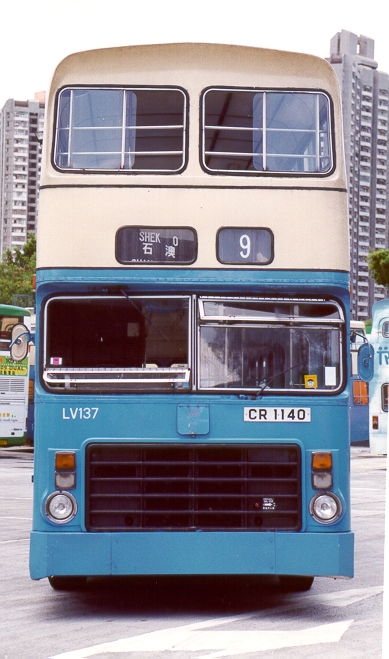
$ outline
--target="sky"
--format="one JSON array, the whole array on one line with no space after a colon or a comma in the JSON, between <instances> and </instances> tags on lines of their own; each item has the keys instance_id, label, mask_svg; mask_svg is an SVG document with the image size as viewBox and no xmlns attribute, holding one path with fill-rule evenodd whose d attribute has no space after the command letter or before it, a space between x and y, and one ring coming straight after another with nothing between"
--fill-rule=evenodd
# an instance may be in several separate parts
<instances>
[{"instance_id":1,"label":"sky","mask_svg":"<svg viewBox=\"0 0 389 659\"><path fill-rule=\"evenodd\" d=\"M139 44L173 42L202 42L235 44L279 49L313 54L324 58L329 56L330 38L343 29L375 40L375 58L381 71L389 72L389 25L387 19L387 0L289 0L194 0L168 0L148 2L139 0L38 0L19 0L2 4L0 10L0 109L8 99L23 100L33 99L35 92L47 90L53 72L59 61L72 52L96 48Z\"/></svg>"}]
</instances>

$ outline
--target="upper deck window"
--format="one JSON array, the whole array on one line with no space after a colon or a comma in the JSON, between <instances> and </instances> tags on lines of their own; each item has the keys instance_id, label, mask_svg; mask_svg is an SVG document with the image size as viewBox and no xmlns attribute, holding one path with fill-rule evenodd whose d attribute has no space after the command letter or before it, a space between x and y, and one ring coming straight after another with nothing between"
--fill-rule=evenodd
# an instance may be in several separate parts
<instances>
[{"instance_id":1,"label":"upper deck window","mask_svg":"<svg viewBox=\"0 0 389 659\"><path fill-rule=\"evenodd\" d=\"M187 101L185 93L179 88L66 88L59 93L56 127L54 163L59 169L88 171L175 172L181 171L185 164Z\"/></svg>"},{"instance_id":2,"label":"upper deck window","mask_svg":"<svg viewBox=\"0 0 389 659\"><path fill-rule=\"evenodd\" d=\"M209 89L203 94L202 117L202 163L205 170L214 173L272 173L321 175L330 173L333 166L330 111L329 99L323 92L297 91L265 91L238 89Z\"/></svg>"}]
</instances>

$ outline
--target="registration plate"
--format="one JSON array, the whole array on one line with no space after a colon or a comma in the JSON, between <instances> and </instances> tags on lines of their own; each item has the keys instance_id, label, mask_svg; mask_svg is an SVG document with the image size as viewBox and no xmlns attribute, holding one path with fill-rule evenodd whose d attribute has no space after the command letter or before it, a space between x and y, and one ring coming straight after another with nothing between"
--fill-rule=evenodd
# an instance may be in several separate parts
<instances>
[{"instance_id":1,"label":"registration plate","mask_svg":"<svg viewBox=\"0 0 389 659\"><path fill-rule=\"evenodd\" d=\"M244 407L244 422L311 422L311 408L287 407Z\"/></svg>"}]
</instances>

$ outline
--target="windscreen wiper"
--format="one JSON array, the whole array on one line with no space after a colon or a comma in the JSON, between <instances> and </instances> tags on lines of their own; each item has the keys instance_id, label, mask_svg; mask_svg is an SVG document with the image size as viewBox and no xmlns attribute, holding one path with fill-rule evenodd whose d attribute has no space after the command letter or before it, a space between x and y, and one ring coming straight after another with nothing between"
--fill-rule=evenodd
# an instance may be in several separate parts
<instances>
[{"instance_id":1,"label":"windscreen wiper","mask_svg":"<svg viewBox=\"0 0 389 659\"><path fill-rule=\"evenodd\" d=\"M265 381L261 387L252 398L253 400L257 399L275 378L300 366L305 362L300 362L280 372L278 372L272 376L269 380Z\"/></svg>"},{"instance_id":2,"label":"windscreen wiper","mask_svg":"<svg viewBox=\"0 0 389 659\"><path fill-rule=\"evenodd\" d=\"M158 326L153 323L151 319L146 317L143 311L138 307L130 296L122 289L121 288L121 292L128 300L137 311L137 312L141 314L154 329L168 342L170 342L170 340L161 330Z\"/></svg>"}]
</instances>

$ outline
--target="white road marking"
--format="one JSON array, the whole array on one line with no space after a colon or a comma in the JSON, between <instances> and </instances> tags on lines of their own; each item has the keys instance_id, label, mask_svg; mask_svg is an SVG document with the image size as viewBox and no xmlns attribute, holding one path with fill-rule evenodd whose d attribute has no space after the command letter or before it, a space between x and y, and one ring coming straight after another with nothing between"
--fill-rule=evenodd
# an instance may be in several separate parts
<instances>
[{"instance_id":1,"label":"white road marking","mask_svg":"<svg viewBox=\"0 0 389 659\"><path fill-rule=\"evenodd\" d=\"M210 653L196 655L197 659L215 659L221 657L229 657L239 654L254 653L282 648L304 646L338 642L353 621L349 620L303 630L283 631L204 631L198 630L199 625L190 625L179 628L167 629L99 645L81 650L58 655L51 659L84 659L98 654L132 652L160 652L169 651L200 652L214 650ZM225 624L225 619L213 622L213 624Z\"/></svg>"},{"instance_id":2,"label":"white road marking","mask_svg":"<svg viewBox=\"0 0 389 659\"><path fill-rule=\"evenodd\" d=\"M284 631L279 630L273 631L260 630L256 631L242 630L227 631L209 630L209 628L250 619L254 617L255 611L241 616L216 619L179 627L169 628L101 644L52 656L51 659L85 659L100 654L113 653L181 651L200 653L195 655L194 659L217 659L242 654L257 653L276 649L338 642L354 620L347 620L300 630ZM297 598L293 601L272 610L272 613L309 606L313 603L339 607L345 607L354 603L382 593L383 586L362 589L354 589L316 595L308 595Z\"/></svg>"}]
</instances>

